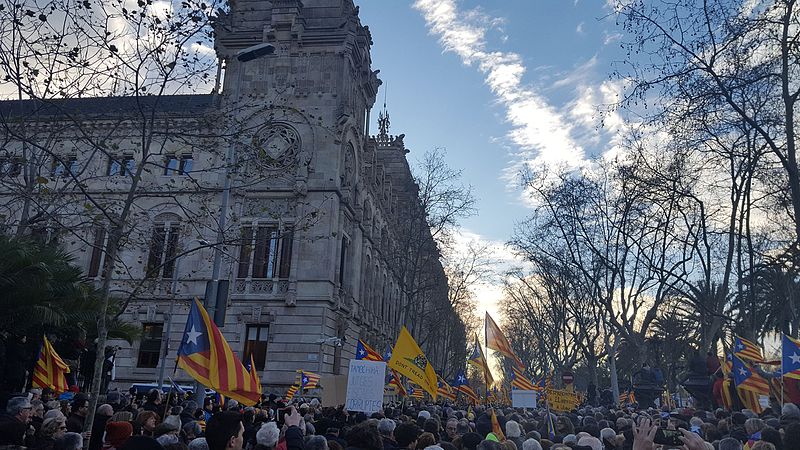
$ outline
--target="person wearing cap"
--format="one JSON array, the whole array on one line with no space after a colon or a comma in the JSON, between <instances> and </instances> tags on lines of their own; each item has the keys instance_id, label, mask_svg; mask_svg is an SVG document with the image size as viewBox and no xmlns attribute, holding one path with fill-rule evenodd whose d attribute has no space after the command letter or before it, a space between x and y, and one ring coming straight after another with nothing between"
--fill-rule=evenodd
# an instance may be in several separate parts
<instances>
[{"instance_id":1,"label":"person wearing cap","mask_svg":"<svg viewBox=\"0 0 800 450\"><path fill-rule=\"evenodd\" d=\"M32 412L32 406L27 396L23 397L14 397L9 400L6 407L6 414L0 418L0 445L13 445L30 446L33 439L33 430L30 424Z\"/></svg>"}]
</instances>

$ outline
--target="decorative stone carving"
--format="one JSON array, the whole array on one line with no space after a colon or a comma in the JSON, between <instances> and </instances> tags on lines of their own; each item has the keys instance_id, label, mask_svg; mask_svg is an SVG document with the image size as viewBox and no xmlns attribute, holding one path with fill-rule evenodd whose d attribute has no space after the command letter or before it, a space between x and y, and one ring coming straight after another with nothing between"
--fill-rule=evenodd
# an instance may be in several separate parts
<instances>
[{"instance_id":1,"label":"decorative stone carving","mask_svg":"<svg viewBox=\"0 0 800 450\"><path fill-rule=\"evenodd\" d=\"M301 142L298 133L288 125L277 123L275 124L270 124L260 129L253 138L253 148L255 153L254 163L260 169L266 171L286 171L294 167L297 162L297 158L301 148Z\"/></svg>"}]
</instances>

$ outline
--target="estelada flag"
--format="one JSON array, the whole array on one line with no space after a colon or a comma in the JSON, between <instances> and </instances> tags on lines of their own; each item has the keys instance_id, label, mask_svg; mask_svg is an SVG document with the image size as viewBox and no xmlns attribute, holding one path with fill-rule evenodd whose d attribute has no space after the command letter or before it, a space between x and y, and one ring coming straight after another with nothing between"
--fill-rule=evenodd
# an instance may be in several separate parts
<instances>
[{"instance_id":1,"label":"estelada flag","mask_svg":"<svg viewBox=\"0 0 800 450\"><path fill-rule=\"evenodd\" d=\"M65 374L70 372L69 366L65 363L55 351L45 335L39 352L38 359L33 371L32 386L44 389L50 389L57 393L62 393L67 391L68 387Z\"/></svg>"},{"instance_id":2,"label":"estelada flag","mask_svg":"<svg viewBox=\"0 0 800 450\"><path fill-rule=\"evenodd\" d=\"M514 366L513 365L511 376L511 385L512 389L529 390L536 390L536 388L532 382L526 377L521 370Z\"/></svg>"},{"instance_id":3,"label":"estelada flag","mask_svg":"<svg viewBox=\"0 0 800 450\"><path fill-rule=\"evenodd\" d=\"M499 327L490 316L488 312L486 312L485 320L486 340L486 344L487 348L493 349L510 358L520 367L524 367L524 365L514 352L510 343L504 335Z\"/></svg>"},{"instance_id":4,"label":"estelada flag","mask_svg":"<svg viewBox=\"0 0 800 450\"><path fill-rule=\"evenodd\" d=\"M753 342L738 336L734 336L734 345L733 352L735 356L748 360L759 363L764 361L761 348L757 344Z\"/></svg>"},{"instance_id":5,"label":"estelada flag","mask_svg":"<svg viewBox=\"0 0 800 450\"><path fill-rule=\"evenodd\" d=\"M733 355L733 362L732 371L734 378L734 383L738 389L759 393L758 394L768 395L770 390L769 383L750 366L737 356Z\"/></svg>"},{"instance_id":6,"label":"estelada flag","mask_svg":"<svg viewBox=\"0 0 800 450\"><path fill-rule=\"evenodd\" d=\"M800 341L797 340L785 334L784 333L782 340L782 376L789 378L800 379Z\"/></svg>"},{"instance_id":7,"label":"estelada flag","mask_svg":"<svg viewBox=\"0 0 800 450\"><path fill-rule=\"evenodd\" d=\"M356 353L356 359L358 360L379 361L383 361L383 359L379 353L378 353L361 339L357 340Z\"/></svg>"},{"instance_id":8,"label":"estelada flag","mask_svg":"<svg viewBox=\"0 0 800 450\"><path fill-rule=\"evenodd\" d=\"M210 320L206 311L196 298L190 310L182 340L178 350L177 365L202 384L229 398L233 399L244 405L251 406L260 401L261 394L254 378L245 368L241 361L233 352L214 322Z\"/></svg>"},{"instance_id":9,"label":"estelada flag","mask_svg":"<svg viewBox=\"0 0 800 450\"><path fill-rule=\"evenodd\" d=\"M441 377L438 377L438 395L448 399L452 401L455 400L456 396L455 392L451 386Z\"/></svg>"},{"instance_id":10,"label":"estelada flag","mask_svg":"<svg viewBox=\"0 0 800 450\"><path fill-rule=\"evenodd\" d=\"M413 338L404 325L393 348L392 356L388 363L389 368L393 369L418 385L430 395L436 401L438 387L437 376L432 366Z\"/></svg>"},{"instance_id":11,"label":"estelada flag","mask_svg":"<svg viewBox=\"0 0 800 450\"><path fill-rule=\"evenodd\" d=\"M475 339L474 349L472 354L468 360L469 363L477 367L481 368L482 372L484 376L484 381L487 387L492 385L494 381L489 368L487 360L483 352L476 334Z\"/></svg>"},{"instance_id":12,"label":"estelada flag","mask_svg":"<svg viewBox=\"0 0 800 450\"><path fill-rule=\"evenodd\" d=\"M321 377L318 374L306 371L298 370L298 377L296 377L296 384L299 384L302 390L304 390L317 388Z\"/></svg>"}]
</instances>

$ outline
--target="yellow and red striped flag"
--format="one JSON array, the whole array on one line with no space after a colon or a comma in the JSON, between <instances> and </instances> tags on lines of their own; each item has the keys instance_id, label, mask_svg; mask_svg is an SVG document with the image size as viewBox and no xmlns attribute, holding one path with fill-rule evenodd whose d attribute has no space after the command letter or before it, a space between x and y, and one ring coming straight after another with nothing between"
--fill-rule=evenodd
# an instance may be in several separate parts
<instances>
[{"instance_id":1,"label":"yellow and red striped flag","mask_svg":"<svg viewBox=\"0 0 800 450\"><path fill-rule=\"evenodd\" d=\"M298 375L295 381L303 390L317 388L320 380L320 376L318 374L306 371L301 370L297 370Z\"/></svg>"},{"instance_id":2,"label":"yellow and red striped flag","mask_svg":"<svg viewBox=\"0 0 800 450\"><path fill-rule=\"evenodd\" d=\"M529 390L536 390L536 388L532 382L525 376L521 370L514 366L512 369L511 380L512 378L511 385L512 389Z\"/></svg>"},{"instance_id":3,"label":"yellow and red striped flag","mask_svg":"<svg viewBox=\"0 0 800 450\"><path fill-rule=\"evenodd\" d=\"M62 393L67 391L68 387L65 374L70 372L70 368L60 357L55 351L45 335L39 353L38 360L34 369L32 381L32 386L44 389L50 389L57 393Z\"/></svg>"},{"instance_id":4,"label":"yellow and red striped flag","mask_svg":"<svg viewBox=\"0 0 800 450\"><path fill-rule=\"evenodd\" d=\"M382 356L371 347L362 340L360 338L357 342L356 353L356 359L358 360L379 361L383 361Z\"/></svg>"},{"instance_id":5,"label":"yellow and red striped flag","mask_svg":"<svg viewBox=\"0 0 800 450\"><path fill-rule=\"evenodd\" d=\"M524 365L514 352L510 343L504 335L498 325L496 324L487 311L485 318L485 324L486 344L487 348L493 349L510 358L520 367L524 367Z\"/></svg>"},{"instance_id":6,"label":"yellow and red striped flag","mask_svg":"<svg viewBox=\"0 0 800 450\"><path fill-rule=\"evenodd\" d=\"M299 389L299 386L295 384L295 385L290 386L290 387L287 391L286 397L287 401L292 399L296 393Z\"/></svg>"},{"instance_id":7,"label":"yellow and red striped flag","mask_svg":"<svg viewBox=\"0 0 800 450\"><path fill-rule=\"evenodd\" d=\"M438 376L438 387L437 396L441 396L448 399L452 401L455 400L456 396L455 392L453 389L442 377Z\"/></svg>"},{"instance_id":8,"label":"yellow and red striped flag","mask_svg":"<svg viewBox=\"0 0 800 450\"><path fill-rule=\"evenodd\" d=\"M261 394L258 390L256 381L233 352L217 326L209 317L199 300L195 299L190 310L182 340L178 352L177 365L202 384L229 398L233 399L244 405L251 406L260 401Z\"/></svg>"},{"instance_id":9,"label":"yellow and red striped flag","mask_svg":"<svg viewBox=\"0 0 800 450\"><path fill-rule=\"evenodd\" d=\"M755 362L764 362L761 348L757 344L753 342L738 336L734 336L734 345L733 352L735 356Z\"/></svg>"}]
</instances>

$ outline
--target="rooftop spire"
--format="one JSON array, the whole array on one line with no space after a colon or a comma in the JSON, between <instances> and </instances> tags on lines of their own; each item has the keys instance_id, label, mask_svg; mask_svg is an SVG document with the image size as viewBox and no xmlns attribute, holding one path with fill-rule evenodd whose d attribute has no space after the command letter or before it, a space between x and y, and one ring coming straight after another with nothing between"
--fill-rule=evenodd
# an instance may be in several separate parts
<instances>
[{"instance_id":1,"label":"rooftop spire","mask_svg":"<svg viewBox=\"0 0 800 450\"><path fill-rule=\"evenodd\" d=\"M384 97L383 110L379 112L378 122L379 130L379 136L388 137L389 133L390 123L389 113L388 113L386 100L388 88L388 82L384 87Z\"/></svg>"}]
</instances>

